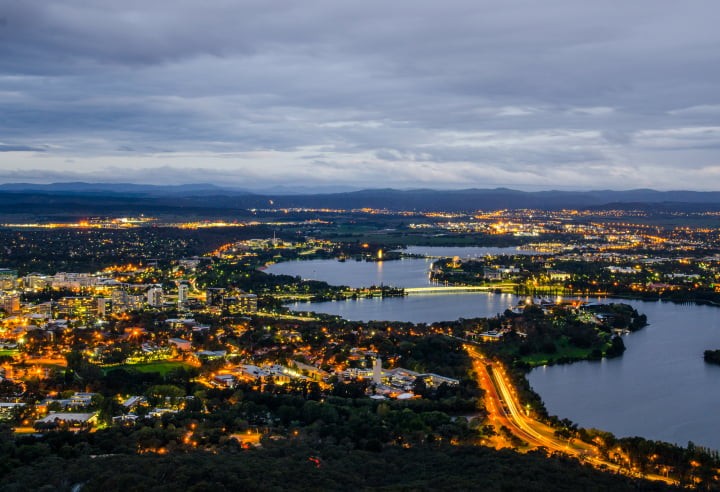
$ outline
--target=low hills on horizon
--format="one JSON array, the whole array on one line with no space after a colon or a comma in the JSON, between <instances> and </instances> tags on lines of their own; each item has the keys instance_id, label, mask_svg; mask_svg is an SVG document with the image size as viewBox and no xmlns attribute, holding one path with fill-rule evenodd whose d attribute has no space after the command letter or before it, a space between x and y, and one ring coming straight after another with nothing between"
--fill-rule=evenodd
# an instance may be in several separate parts
<instances>
[{"instance_id":1,"label":"low hills on horizon","mask_svg":"<svg viewBox=\"0 0 720 492\"><path fill-rule=\"evenodd\" d=\"M46 184L16 183L0 184L0 212L38 214L50 207L58 212L95 214L128 213L212 213L256 209L302 208L351 209L366 208L396 210L467 212L480 210L525 209L559 210L564 209L648 209L659 211L683 211L720 210L720 191L659 191L650 189L573 191L522 191L505 188L484 189L474 188L451 190L425 189L367 189L354 191L310 192L302 188L283 187L257 192L205 183L176 185L157 185L122 183L97 183L69 182Z\"/></svg>"}]
</instances>

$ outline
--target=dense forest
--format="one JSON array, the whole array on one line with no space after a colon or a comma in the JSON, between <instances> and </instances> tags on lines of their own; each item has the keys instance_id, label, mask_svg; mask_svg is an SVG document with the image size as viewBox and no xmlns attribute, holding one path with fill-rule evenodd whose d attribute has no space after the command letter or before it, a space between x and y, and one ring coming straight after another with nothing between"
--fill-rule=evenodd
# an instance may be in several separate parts
<instances>
[{"instance_id":1,"label":"dense forest","mask_svg":"<svg viewBox=\"0 0 720 492\"><path fill-rule=\"evenodd\" d=\"M4 461L6 469L12 467L3 477L0 489L9 492L32 490L55 491L81 490L86 492L115 490L134 491L158 491L303 490L383 490L387 491L438 490L537 491L672 490L664 485L601 472L562 457L548 457L540 452L521 454L507 450L495 451L488 448L439 445L408 448L394 447L377 451L359 450L343 445L315 445L298 441L265 442L262 448L245 450L231 443L218 454L200 451L167 455L95 454L86 448L79 457L75 448L55 435L41 444L21 447L18 458Z\"/></svg>"}]
</instances>

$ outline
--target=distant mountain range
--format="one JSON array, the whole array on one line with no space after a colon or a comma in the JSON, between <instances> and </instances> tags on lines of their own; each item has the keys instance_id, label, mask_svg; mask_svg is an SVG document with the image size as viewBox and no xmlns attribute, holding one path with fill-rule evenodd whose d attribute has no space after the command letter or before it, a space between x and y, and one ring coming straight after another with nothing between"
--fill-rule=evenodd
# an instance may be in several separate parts
<instances>
[{"instance_id":1,"label":"distant mountain range","mask_svg":"<svg viewBox=\"0 0 720 492\"><path fill-rule=\"evenodd\" d=\"M101 193L125 194L157 196L183 195L201 193L219 193L230 192L238 194L248 193L241 190L231 190L210 184L155 185L124 183L101 183L67 182L65 183L39 184L25 183L12 183L0 184L0 192L19 192L24 193L31 192L55 194L66 193L88 194Z\"/></svg>"},{"instance_id":2,"label":"distant mountain range","mask_svg":"<svg viewBox=\"0 0 720 492\"><path fill-rule=\"evenodd\" d=\"M526 192L504 188L448 190L416 189L412 190L376 189L327 193L309 193L289 187L262 193L207 184L192 184L167 186L124 183L72 183L39 184L15 183L0 185L0 213L47 213L42 210L50 207L59 212L95 214L107 214L122 211L129 213L187 212L200 213L211 213L270 208L324 208L339 209L370 208L394 210L441 211L466 211L528 208L550 210L569 208L649 208L657 210L720 210L720 192L635 190L555 191Z\"/></svg>"}]
</instances>

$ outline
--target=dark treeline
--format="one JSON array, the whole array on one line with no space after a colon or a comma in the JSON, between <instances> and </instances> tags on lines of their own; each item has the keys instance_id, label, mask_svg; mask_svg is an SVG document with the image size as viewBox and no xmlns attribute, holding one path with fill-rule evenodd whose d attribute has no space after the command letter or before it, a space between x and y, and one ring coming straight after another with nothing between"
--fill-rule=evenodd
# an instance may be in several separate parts
<instances>
[{"instance_id":1,"label":"dark treeline","mask_svg":"<svg viewBox=\"0 0 720 492\"><path fill-rule=\"evenodd\" d=\"M194 451L169 455L95 454L92 447L72 443L71 436L57 436L44 442L23 448L20 456L5 464L13 466L2 477L2 490L10 492L32 490L71 491L80 484L83 491L159 491L302 490L455 490L594 491L609 490L658 491L671 489L663 485L600 472L571 460L557 456L549 457L542 453L519 454L511 451L495 451L488 448L439 445L408 448L393 447L377 451L357 450L342 444L320 445L292 439L284 442L264 442L262 449L243 450L232 440L218 453Z\"/></svg>"}]
</instances>

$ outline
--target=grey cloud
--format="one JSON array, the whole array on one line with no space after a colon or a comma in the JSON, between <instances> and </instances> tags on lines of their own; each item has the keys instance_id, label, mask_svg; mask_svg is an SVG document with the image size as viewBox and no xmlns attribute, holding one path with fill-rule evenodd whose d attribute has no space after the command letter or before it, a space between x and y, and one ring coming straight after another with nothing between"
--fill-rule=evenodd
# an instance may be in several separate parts
<instances>
[{"instance_id":1,"label":"grey cloud","mask_svg":"<svg viewBox=\"0 0 720 492\"><path fill-rule=\"evenodd\" d=\"M720 9L714 1L677 2L649 0L592 3L563 0L505 2L458 0L442 2L399 0L395 2L278 1L192 1L27 0L4 2L0 16L7 21L0 29L0 135L21 150L45 149L35 162L25 157L21 164L42 174L47 158L93 160L106 171L119 160L164 154L169 160L197 154L196 169L216 169L235 159L243 164L225 174L208 174L215 179L264 179L262 172L252 169L248 156L258 151L290 175L355 184L361 164L365 182L387 179L382 166L395 171L409 186L427 179L452 182L459 173L525 178L583 183L571 166L606 165L621 187L635 163L658 166L657 186L672 182L672 162L697 167L717 165L717 136L701 132L717 123L720 77L720 35L713 23ZM140 180L163 179L154 173L137 173ZM4 159L0 170L18 169L18 164ZM196 174L179 172L173 178L197 179ZM279 171L272 176L279 184L283 178ZM408 165L413 172L398 171Z\"/></svg>"},{"instance_id":2,"label":"grey cloud","mask_svg":"<svg viewBox=\"0 0 720 492\"><path fill-rule=\"evenodd\" d=\"M20 145L8 144L0 143L0 152L43 152L47 150L41 147L37 147L25 145Z\"/></svg>"},{"instance_id":3,"label":"grey cloud","mask_svg":"<svg viewBox=\"0 0 720 492\"><path fill-rule=\"evenodd\" d=\"M60 171L41 168L29 169L0 170L0 180L7 182L23 182L44 183L77 181L100 182L142 182L148 179L152 182L163 184L182 184L190 182L207 182L212 181L220 183L224 182L229 185L238 185L244 183L243 176L237 173L226 173L198 167L194 168L180 168L168 166L149 167L144 169L130 169L111 166L95 171L74 171L64 170Z\"/></svg>"}]
</instances>

